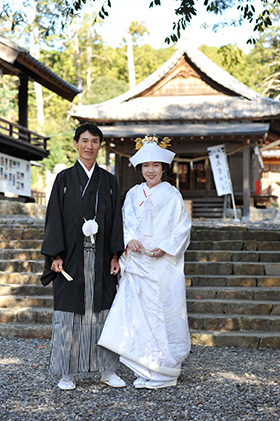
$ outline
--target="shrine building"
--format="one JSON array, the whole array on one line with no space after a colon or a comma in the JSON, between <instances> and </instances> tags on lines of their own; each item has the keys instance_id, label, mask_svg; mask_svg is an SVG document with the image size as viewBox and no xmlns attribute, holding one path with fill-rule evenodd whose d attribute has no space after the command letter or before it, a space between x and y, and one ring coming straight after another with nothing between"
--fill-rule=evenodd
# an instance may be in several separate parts
<instances>
[{"instance_id":1,"label":"shrine building","mask_svg":"<svg viewBox=\"0 0 280 421\"><path fill-rule=\"evenodd\" d=\"M119 96L99 104L73 107L72 116L81 123L91 121L100 127L103 132L106 143L107 163L111 154L115 154L115 171L123 197L130 187L142 180L141 174L137 173L127 159L135 153L135 138L155 134L162 137L169 136L172 140L170 149L177 153L166 179L180 190L185 200L191 201L193 217L220 217L224 215L226 197L218 197L206 148L218 145L224 145L227 156L236 206L241 209L243 219L249 218L250 207L256 205L260 197L259 185L262 169L258 153L264 148L269 148L280 136L280 102L260 95L236 79L218 66L197 49L186 43L162 66L134 88ZM272 196L267 195L263 202L268 202Z\"/></svg>"}]
</instances>

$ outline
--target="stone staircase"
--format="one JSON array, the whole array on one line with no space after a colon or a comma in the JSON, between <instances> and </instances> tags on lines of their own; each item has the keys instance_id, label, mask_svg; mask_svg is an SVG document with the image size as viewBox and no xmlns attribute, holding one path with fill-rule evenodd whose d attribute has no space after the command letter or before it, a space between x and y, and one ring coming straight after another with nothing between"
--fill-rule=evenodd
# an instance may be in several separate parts
<instances>
[{"instance_id":1,"label":"stone staircase","mask_svg":"<svg viewBox=\"0 0 280 421\"><path fill-rule=\"evenodd\" d=\"M185 268L187 287L187 303L193 344L204 345L258 347L280 347L280 228L272 230L230 224L226 226L212 222L205 225L198 221L194 221L191 243L185 258ZM0 218L0 334L12 336L51 338L52 302L52 286L43 287L40 282L40 276L43 270L44 263L40 250L43 234L43 219L19 218Z\"/></svg>"},{"instance_id":2,"label":"stone staircase","mask_svg":"<svg viewBox=\"0 0 280 421\"><path fill-rule=\"evenodd\" d=\"M213 218L215 219L224 217L224 196L218 197L212 197L192 198L192 216L194 219L203 218Z\"/></svg>"},{"instance_id":3,"label":"stone staircase","mask_svg":"<svg viewBox=\"0 0 280 421\"><path fill-rule=\"evenodd\" d=\"M254 348L271 347L280 348L280 225L278 231L260 228L231 225L222 227L200 226L194 224L191 244L186 254L185 265L187 288L187 301L190 327L192 336L192 343L200 345L239 346Z\"/></svg>"},{"instance_id":4,"label":"stone staircase","mask_svg":"<svg viewBox=\"0 0 280 421\"><path fill-rule=\"evenodd\" d=\"M52 286L43 287L40 282L40 276L43 270L44 264L43 257L40 252L44 228L44 221L27 218L12 217L0 220L0 334L11 336L50 338L51 334L52 306Z\"/></svg>"}]
</instances>

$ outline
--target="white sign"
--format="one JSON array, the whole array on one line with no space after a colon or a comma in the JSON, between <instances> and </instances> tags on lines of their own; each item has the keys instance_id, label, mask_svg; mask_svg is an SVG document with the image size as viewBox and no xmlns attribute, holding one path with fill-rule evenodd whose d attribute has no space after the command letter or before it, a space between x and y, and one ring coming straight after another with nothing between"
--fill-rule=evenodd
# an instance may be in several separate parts
<instances>
[{"instance_id":1,"label":"white sign","mask_svg":"<svg viewBox=\"0 0 280 421\"><path fill-rule=\"evenodd\" d=\"M232 194L232 187L229 169L224 145L218 145L207 148L210 161L214 178L216 188L218 197L227 194Z\"/></svg>"},{"instance_id":2,"label":"white sign","mask_svg":"<svg viewBox=\"0 0 280 421\"><path fill-rule=\"evenodd\" d=\"M31 167L30 162L25 160L14 157L1 153L0 154L0 191L4 193L12 193L21 196L31 196Z\"/></svg>"}]
</instances>

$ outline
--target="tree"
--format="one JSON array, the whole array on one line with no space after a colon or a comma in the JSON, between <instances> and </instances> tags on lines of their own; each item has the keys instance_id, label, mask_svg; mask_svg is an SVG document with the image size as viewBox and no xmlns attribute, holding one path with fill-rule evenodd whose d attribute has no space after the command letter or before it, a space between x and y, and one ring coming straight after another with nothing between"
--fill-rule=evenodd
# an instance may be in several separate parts
<instances>
[{"instance_id":1,"label":"tree","mask_svg":"<svg viewBox=\"0 0 280 421\"><path fill-rule=\"evenodd\" d=\"M235 45L230 44L225 46L219 47L210 47L204 44L198 48L214 62L233 76L240 81L247 84L249 86L247 82L248 77L248 63L247 56L240 48Z\"/></svg>"},{"instance_id":2,"label":"tree","mask_svg":"<svg viewBox=\"0 0 280 421\"><path fill-rule=\"evenodd\" d=\"M29 35L30 51L31 55L35 57L38 61L40 58L40 47L39 42L40 34L39 36L40 28L40 24L36 23L37 11L37 5L35 0L31 0L31 12L28 17L28 27ZM36 99L37 107L37 119L39 127L43 127L45 119L44 114L44 107L43 100L42 85L34 81L34 87Z\"/></svg>"},{"instance_id":3,"label":"tree","mask_svg":"<svg viewBox=\"0 0 280 421\"><path fill-rule=\"evenodd\" d=\"M129 80L130 88L132 89L136 84L135 66L134 61L133 44L137 44L137 39L141 37L146 33L150 34L144 25L143 27L143 23L133 22L131 22L128 31L126 38L127 50L127 58L128 64Z\"/></svg>"},{"instance_id":4,"label":"tree","mask_svg":"<svg viewBox=\"0 0 280 421\"><path fill-rule=\"evenodd\" d=\"M204 0L204 5L208 13L223 16L226 11L236 9L239 13L239 18L231 21L230 24L234 26L239 25L244 21L247 21L253 25L256 33L261 33L272 24L270 17L271 15L271 11L270 4L276 5L280 4L280 0L260 0L263 6L263 10L258 16L252 1L250 0ZM178 17L178 21L173 23L173 32L170 36L166 38L166 42L169 43L171 39L174 43L181 37L181 31L185 29L192 19L197 13L195 6L199 0L181 0L181 5L177 8L175 8L175 12ZM161 0L151 0L150 7L161 4ZM250 43L255 43L256 39L251 37L247 42ZM219 24L228 26L228 22L224 21Z\"/></svg>"},{"instance_id":5,"label":"tree","mask_svg":"<svg viewBox=\"0 0 280 421\"><path fill-rule=\"evenodd\" d=\"M19 18L18 19L18 25L14 25L14 21L9 21L8 17L0 19L0 21L4 21L1 30L1 34L16 42L20 42L21 46L26 46L30 52L30 54L38 60L40 60L40 54L42 45L47 46L50 39L46 34L45 17L52 13L51 1L47 0L23 0L23 13L21 10L14 12L16 16L24 16L24 20ZM44 104L42 87L38 82L29 83L29 88L32 88L29 104L31 105L30 109L37 111L37 117L36 126L38 132L38 125L43 132L45 118L44 113ZM17 1L14 5L12 0L9 5L11 11L12 6L19 6ZM6 4L6 11L8 6Z\"/></svg>"},{"instance_id":6,"label":"tree","mask_svg":"<svg viewBox=\"0 0 280 421\"><path fill-rule=\"evenodd\" d=\"M15 105L19 99L17 97L18 95L17 78L12 78L7 75L2 75L0 79L0 114L2 118L15 122L17 122L18 115L15 111Z\"/></svg>"},{"instance_id":7,"label":"tree","mask_svg":"<svg viewBox=\"0 0 280 421\"><path fill-rule=\"evenodd\" d=\"M145 79L162 65L174 54L175 50L174 46L170 46L167 48L163 48L155 50L150 45L146 44L140 47L137 44L134 48L135 69L136 77L136 82L138 83Z\"/></svg>"},{"instance_id":8,"label":"tree","mask_svg":"<svg viewBox=\"0 0 280 421\"><path fill-rule=\"evenodd\" d=\"M263 6L263 10L258 16L252 0L204 0L203 4L209 14L214 14L222 16L230 9L236 9L239 13L239 18L229 24L235 25L244 20L250 22L253 26L256 34L262 34L266 28L272 25L271 17L272 9L280 4L280 0L259 0ZM68 26L72 18L79 15L86 4L90 4L90 0L43 0L44 6L40 10L44 20L45 34L56 33L59 27L63 29ZM186 28L193 18L197 13L196 6L200 0L174 0L174 9L178 19L173 24L172 33L165 38L167 43L176 42L181 36L182 31ZM31 0L22 0L23 7L18 9L18 2L9 0L3 0L2 7L0 10L0 19L10 18L12 29L19 25L27 19L28 9ZM109 14L110 7L113 7L117 0L104 0L103 4L100 9L95 15L95 22L98 18L105 19ZM150 0L150 8L157 6L164 7L160 0ZM255 38L249 38L248 43L255 43ZM129 0L127 0L127 7L129 7Z\"/></svg>"},{"instance_id":9,"label":"tree","mask_svg":"<svg viewBox=\"0 0 280 421\"><path fill-rule=\"evenodd\" d=\"M259 39L249 57L252 63L256 63L257 59L262 65L258 73L259 78L258 81L258 89L262 94L279 100L280 94L280 31L280 7L272 9L272 25Z\"/></svg>"},{"instance_id":10,"label":"tree","mask_svg":"<svg viewBox=\"0 0 280 421\"><path fill-rule=\"evenodd\" d=\"M272 21L272 26L265 31L248 54L244 54L238 47L230 45L219 48L217 47L209 47L205 45L200 47L201 51L220 66L246 85L263 95L276 99L280 99L280 28L279 24L280 20L280 7L276 6L271 9L270 14Z\"/></svg>"}]
</instances>

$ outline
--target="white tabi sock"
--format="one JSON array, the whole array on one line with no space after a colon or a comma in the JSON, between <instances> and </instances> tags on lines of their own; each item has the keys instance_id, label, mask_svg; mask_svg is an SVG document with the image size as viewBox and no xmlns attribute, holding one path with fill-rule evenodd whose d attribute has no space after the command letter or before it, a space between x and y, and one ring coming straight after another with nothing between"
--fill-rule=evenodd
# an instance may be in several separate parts
<instances>
[{"instance_id":1,"label":"white tabi sock","mask_svg":"<svg viewBox=\"0 0 280 421\"><path fill-rule=\"evenodd\" d=\"M62 377L62 379L66 382L73 381L74 379L74 374L64 374Z\"/></svg>"},{"instance_id":2,"label":"white tabi sock","mask_svg":"<svg viewBox=\"0 0 280 421\"><path fill-rule=\"evenodd\" d=\"M114 375L116 373L113 371L105 370L101 372L101 378L103 379L107 379Z\"/></svg>"}]
</instances>

